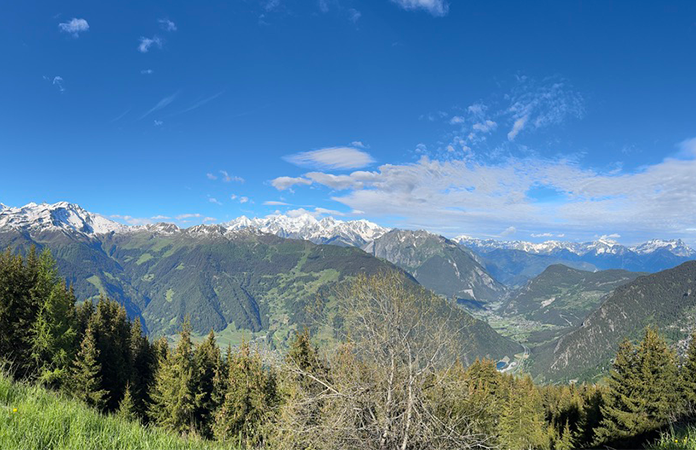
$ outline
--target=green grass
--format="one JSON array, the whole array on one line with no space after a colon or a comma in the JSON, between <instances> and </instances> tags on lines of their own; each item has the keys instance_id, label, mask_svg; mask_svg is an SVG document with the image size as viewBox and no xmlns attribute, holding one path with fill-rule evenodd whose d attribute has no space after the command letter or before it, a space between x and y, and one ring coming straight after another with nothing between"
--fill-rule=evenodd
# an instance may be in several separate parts
<instances>
[{"instance_id":1,"label":"green grass","mask_svg":"<svg viewBox=\"0 0 696 450\"><path fill-rule=\"evenodd\" d=\"M652 450L696 450L696 425L690 425L677 430L671 430L668 432L664 432L656 442L645 447Z\"/></svg>"},{"instance_id":2,"label":"green grass","mask_svg":"<svg viewBox=\"0 0 696 450\"><path fill-rule=\"evenodd\" d=\"M189 449L212 450L233 449L230 445L191 438L185 439L153 427L147 427L112 416L104 416L77 401L39 387L12 382L8 377L0 373L0 448L9 450L16 449L66 450L71 449L87 450L174 449Z\"/></svg>"}]
</instances>

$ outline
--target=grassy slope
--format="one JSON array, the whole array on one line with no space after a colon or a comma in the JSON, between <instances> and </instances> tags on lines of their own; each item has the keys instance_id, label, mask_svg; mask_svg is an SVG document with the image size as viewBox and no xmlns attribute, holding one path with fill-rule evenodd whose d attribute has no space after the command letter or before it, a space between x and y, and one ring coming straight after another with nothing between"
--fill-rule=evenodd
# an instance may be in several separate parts
<instances>
[{"instance_id":1,"label":"grassy slope","mask_svg":"<svg viewBox=\"0 0 696 450\"><path fill-rule=\"evenodd\" d=\"M0 373L0 449L44 449L48 450L69 449L91 450L130 449L191 449L210 450L233 449L230 445L193 439L184 439L156 428L147 427L112 416L101 415L80 402L38 387L15 383Z\"/></svg>"}]
</instances>

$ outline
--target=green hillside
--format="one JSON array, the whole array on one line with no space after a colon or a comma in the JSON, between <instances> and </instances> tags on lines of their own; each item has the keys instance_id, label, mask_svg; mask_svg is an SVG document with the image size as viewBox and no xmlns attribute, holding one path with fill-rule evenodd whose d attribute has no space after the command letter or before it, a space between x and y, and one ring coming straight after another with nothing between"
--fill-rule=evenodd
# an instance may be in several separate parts
<instances>
[{"instance_id":1,"label":"green hillside","mask_svg":"<svg viewBox=\"0 0 696 450\"><path fill-rule=\"evenodd\" d=\"M38 236L0 234L0 243L26 250L33 244L51 249L56 259L60 273L74 285L77 298L82 300L95 299L104 294L124 305L131 316L141 316L149 334L174 336L185 317L189 315L195 334L202 336L212 329L216 331L221 345L253 339L283 348L293 332L309 326L317 343L328 346L334 343L341 320L333 294L338 285L360 273L376 274L400 269L357 248L323 245L248 231L230 232L219 226L201 226L186 230L171 229L163 228L100 236L92 240L59 233L48 233ZM500 357L511 356L520 351L513 342L497 334L486 324L458 311L467 340L461 342L462 355ZM417 283L408 276L415 288Z\"/></svg>"},{"instance_id":2,"label":"green hillside","mask_svg":"<svg viewBox=\"0 0 696 450\"><path fill-rule=\"evenodd\" d=\"M230 450L236 447L213 441L205 441L193 438L186 439L161 429L149 427L113 416L106 416L99 413L78 401L40 387L11 381L8 377L0 372L0 449L45 450L134 450L138 449L167 450L189 449L204 450Z\"/></svg>"},{"instance_id":3,"label":"green hillside","mask_svg":"<svg viewBox=\"0 0 696 450\"><path fill-rule=\"evenodd\" d=\"M696 315L696 261L690 261L672 269L641 277L616 289L601 305L583 321L581 326L558 340L539 347L533 352L530 370L536 376L555 381L574 379L591 379L607 371L620 342L625 338L637 339L648 325L658 327L671 343L684 343L693 326Z\"/></svg>"},{"instance_id":4,"label":"green hillside","mask_svg":"<svg viewBox=\"0 0 696 450\"><path fill-rule=\"evenodd\" d=\"M520 315L530 320L559 327L571 327L580 325L583 319L599 305L604 297L618 287L632 281L642 274L619 270L611 270L592 272L578 270L559 264L550 266L542 273L529 282L526 286L516 291L507 301L500 312L505 315Z\"/></svg>"}]
</instances>

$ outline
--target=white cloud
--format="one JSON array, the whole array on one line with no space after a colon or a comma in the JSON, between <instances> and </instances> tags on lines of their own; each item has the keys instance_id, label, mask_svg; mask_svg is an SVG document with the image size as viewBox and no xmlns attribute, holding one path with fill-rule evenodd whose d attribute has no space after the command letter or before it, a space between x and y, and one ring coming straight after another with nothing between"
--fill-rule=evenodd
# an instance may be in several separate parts
<instances>
[{"instance_id":1,"label":"white cloud","mask_svg":"<svg viewBox=\"0 0 696 450\"><path fill-rule=\"evenodd\" d=\"M243 204L248 202L250 201L248 197L243 196L239 198L239 202Z\"/></svg>"},{"instance_id":2,"label":"white cloud","mask_svg":"<svg viewBox=\"0 0 696 450\"><path fill-rule=\"evenodd\" d=\"M272 186L279 190L285 190L290 188L296 185L311 185L312 181L305 178L299 177L292 177L283 176L275 178L271 182Z\"/></svg>"},{"instance_id":3,"label":"white cloud","mask_svg":"<svg viewBox=\"0 0 696 450\"><path fill-rule=\"evenodd\" d=\"M517 231L516 227L512 226L510 226L500 233L500 236L503 237L515 234Z\"/></svg>"},{"instance_id":4,"label":"white cloud","mask_svg":"<svg viewBox=\"0 0 696 450\"><path fill-rule=\"evenodd\" d=\"M542 237L551 237L555 236L551 233L545 232L546 233L541 233L537 234L533 233L532 232L531 237L537 238Z\"/></svg>"},{"instance_id":5,"label":"white cloud","mask_svg":"<svg viewBox=\"0 0 696 450\"><path fill-rule=\"evenodd\" d=\"M201 214L195 213L185 213L187 214L183 214L176 216L177 221L178 220L184 220L189 219L198 218L202 217Z\"/></svg>"},{"instance_id":6,"label":"white cloud","mask_svg":"<svg viewBox=\"0 0 696 450\"><path fill-rule=\"evenodd\" d=\"M419 9L424 10L437 17L445 16L449 10L449 4L444 0L393 0L391 1L406 10L415 10Z\"/></svg>"},{"instance_id":7,"label":"white cloud","mask_svg":"<svg viewBox=\"0 0 696 450\"><path fill-rule=\"evenodd\" d=\"M154 126L159 126L163 125L164 122L160 120L154 120Z\"/></svg>"},{"instance_id":8,"label":"white cloud","mask_svg":"<svg viewBox=\"0 0 696 450\"><path fill-rule=\"evenodd\" d=\"M617 233L611 233L613 234L604 235L600 236L600 239L605 240L610 240L617 239L621 238L621 235Z\"/></svg>"},{"instance_id":9,"label":"white cloud","mask_svg":"<svg viewBox=\"0 0 696 450\"><path fill-rule=\"evenodd\" d=\"M167 220L171 219L170 217L162 215L152 216L152 220Z\"/></svg>"},{"instance_id":10,"label":"white cloud","mask_svg":"<svg viewBox=\"0 0 696 450\"><path fill-rule=\"evenodd\" d=\"M262 203L265 206L291 206L288 203L280 201L266 201Z\"/></svg>"},{"instance_id":11,"label":"white cloud","mask_svg":"<svg viewBox=\"0 0 696 450\"><path fill-rule=\"evenodd\" d=\"M523 117L516 119L511 130L510 131L507 136L509 141L513 141L519 133L524 127L528 119L528 116L523 116Z\"/></svg>"},{"instance_id":12,"label":"white cloud","mask_svg":"<svg viewBox=\"0 0 696 450\"><path fill-rule=\"evenodd\" d=\"M155 72L151 69L144 69L139 72L144 75L149 75L154 73Z\"/></svg>"},{"instance_id":13,"label":"white cloud","mask_svg":"<svg viewBox=\"0 0 696 450\"><path fill-rule=\"evenodd\" d=\"M476 123L472 126L473 130L478 131L484 133L489 133L493 131L497 128L497 123L491 120L485 120L485 121L478 123Z\"/></svg>"},{"instance_id":14,"label":"white cloud","mask_svg":"<svg viewBox=\"0 0 696 450\"><path fill-rule=\"evenodd\" d=\"M222 206L222 203L218 200L215 198L211 198L213 197L209 198L209 202L212 203Z\"/></svg>"},{"instance_id":15,"label":"white cloud","mask_svg":"<svg viewBox=\"0 0 696 450\"><path fill-rule=\"evenodd\" d=\"M55 76L52 81L52 85L57 86L57 87L61 93L65 92L65 90L63 82L64 82L63 78L59 76Z\"/></svg>"},{"instance_id":16,"label":"white cloud","mask_svg":"<svg viewBox=\"0 0 696 450\"><path fill-rule=\"evenodd\" d=\"M233 194L229 197L233 200L236 200L237 199L237 195L236 194Z\"/></svg>"},{"instance_id":17,"label":"white cloud","mask_svg":"<svg viewBox=\"0 0 696 450\"><path fill-rule=\"evenodd\" d=\"M466 120L463 116L455 116L450 119L449 123L453 125L460 124L464 123Z\"/></svg>"},{"instance_id":18,"label":"white cloud","mask_svg":"<svg viewBox=\"0 0 696 450\"><path fill-rule=\"evenodd\" d=\"M153 223L153 218L139 218L128 215L110 215L111 218L119 220L127 224L132 226L136 226L145 225Z\"/></svg>"},{"instance_id":19,"label":"white cloud","mask_svg":"<svg viewBox=\"0 0 696 450\"><path fill-rule=\"evenodd\" d=\"M312 211L302 208L295 209L289 210L284 214L290 217L299 217L303 215L309 215L314 217L327 216L325 215L338 216L345 216L345 214L339 211L318 207Z\"/></svg>"},{"instance_id":20,"label":"white cloud","mask_svg":"<svg viewBox=\"0 0 696 450\"><path fill-rule=\"evenodd\" d=\"M329 10L329 6L327 0L318 0L318 4L319 8L322 13L327 13Z\"/></svg>"},{"instance_id":21,"label":"white cloud","mask_svg":"<svg viewBox=\"0 0 696 450\"><path fill-rule=\"evenodd\" d=\"M211 173L207 173L206 176L209 180L217 180L217 176Z\"/></svg>"},{"instance_id":22,"label":"white cloud","mask_svg":"<svg viewBox=\"0 0 696 450\"><path fill-rule=\"evenodd\" d=\"M282 190L298 184L324 186L342 193L331 195L331 199L372 216L401 217L405 225L433 229L440 227L455 227L463 232L486 229L504 229L511 226L540 234L551 228L563 234L593 233L604 234L604 229L624 235L644 233L648 237L683 234L693 227L693 212L696 208L696 140L680 144L680 158L669 158L636 171L616 170L600 170L582 167L574 160L533 157L521 158L509 157L497 163L475 159L438 161L425 157L412 164L384 164L374 171L356 171L349 174L335 174L323 172L310 172L298 178L281 177L274 180L274 186ZM539 202L531 193L540 186L557 191L560 196L552 202Z\"/></svg>"},{"instance_id":23,"label":"white cloud","mask_svg":"<svg viewBox=\"0 0 696 450\"><path fill-rule=\"evenodd\" d=\"M141 115L139 119L143 119L150 114L166 107L170 104L175 100L179 93L180 92L175 92L175 93L162 99L153 107L145 113Z\"/></svg>"},{"instance_id":24,"label":"white cloud","mask_svg":"<svg viewBox=\"0 0 696 450\"><path fill-rule=\"evenodd\" d=\"M219 172L222 176L222 181L226 182L230 182L234 181L235 182L243 183L245 182L244 178L237 176L230 176L227 171L221 170Z\"/></svg>"},{"instance_id":25,"label":"white cloud","mask_svg":"<svg viewBox=\"0 0 696 450\"><path fill-rule=\"evenodd\" d=\"M357 23L359 19L360 19L362 15L361 12L355 9L352 8L348 10L349 16L349 20L354 23Z\"/></svg>"},{"instance_id":26,"label":"white cloud","mask_svg":"<svg viewBox=\"0 0 696 450\"><path fill-rule=\"evenodd\" d=\"M319 207L317 207L314 212L319 215L324 215L341 216L345 216L346 214L342 212L335 210L327 209Z\"/></svg>"},{"instance_id":27,"label":"white cloud","mask_svg":"<svg viewBox=\"0 0 696 450\"><path fill-rule=\"evenodd\" d=\"M206 217L201 221L204 223L208 223L217 221L217 219L213 217Z\"/></svg>"},{"instance_id":28,"label":"white cloud","mask_svg":"<svg viewBox=\"0 0 696 450\"><path fill-rule=\"evenodd\" d=\"M331 147L318 150L299 153L285 157L287 161L299 166L312 167L323 169L353 169L365 167L373 163L374 159L366 152L350 147Z\"/></svg>"},{"instance_id":29,"label":"white cloud","mask_svg":"<svg viewBox=\"0 0 696 450\"><path fill-rule=\"evenodd\" d=\"M200 107L217 98L225 92L224 90L206 98L201 99L197 101L190 106L182 110L177 112L169 115L172 116L182 114L196 109Z\"/></svg>"},{"instance_id":30,"label":"white cloud","mask_svg":"<svg viewBox=\"0 0 696 450\"><path fill-rule=\"evenodd\" d=\"M69 21L58 25L61 32L69 33L75 38L79 37L79 34L88 30L89 26L88 22L84 19L80 18L74 18Z\"/></svg>"},{"instance_id":31,"label":"white cloud","mask_svg":"<svg viewBox=\"0 0 696 450\"><path fill-rule=\"evenodd\" d=\"M163 39L157 36L153 36L152 38L142 37L142 35L139 39L140 43L138 49L141 53L145 53L149 52L150 48L154 46L161 49L164 43Z\"/></svg>"},{"instance_id":32,"label":"white cloud","mask_svg":"<svg viewBox=\"0 0 696 450\"><path fill-rule=\"evenodd\" d=\"M158 22L163 30L171 32L176 31L177 31L177 27L175 23L168 19L164 18L162 19L158 19Z\"/></svg>"},{"instance_id":33,"label":"white cloud","mask_svg":"<svg viewBox=\"0 0 696 450\"><path fill-rule=\"evenodd\" d=\"M350 146L355 148L359 148L366 149L370 147L361 141L355 141L351 142Z\"/></svg>"}]
</instances>

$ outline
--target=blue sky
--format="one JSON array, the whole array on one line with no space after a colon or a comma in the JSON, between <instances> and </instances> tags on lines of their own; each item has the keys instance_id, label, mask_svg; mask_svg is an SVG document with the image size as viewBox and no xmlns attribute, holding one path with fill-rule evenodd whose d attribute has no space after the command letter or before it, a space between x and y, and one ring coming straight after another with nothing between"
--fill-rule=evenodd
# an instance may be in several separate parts
<instances>
[{"instance_id":1,"label":"blue sky","mask_svg":"<svg viewBox=\"0 0 696 450\"><path fill-rule=\"evenodd\" d=\"M0 162L0 202L10 206L66 200L134 225L167 217L181 225L222 222L241 215L264 216L275 212L329 214L345 219L367 218L384 225L428 229L445 234L536 240L555 238L581 240L612 234L627 244L652 237L681 238L696 244L696 112L696 2L528 2L417 0L239 0L235 1L3 2L0 6Z\"/></svg>"}]
</instances>

